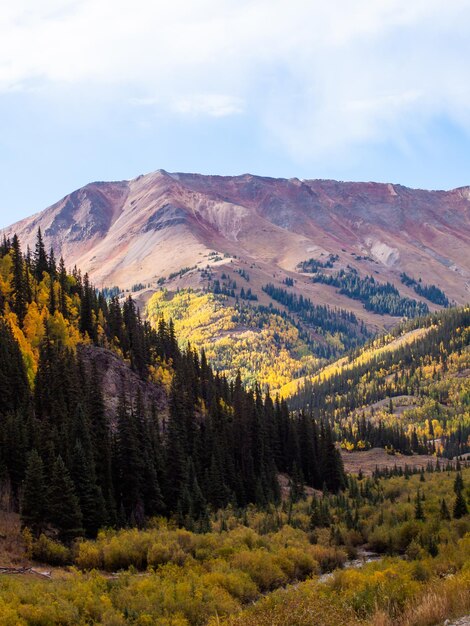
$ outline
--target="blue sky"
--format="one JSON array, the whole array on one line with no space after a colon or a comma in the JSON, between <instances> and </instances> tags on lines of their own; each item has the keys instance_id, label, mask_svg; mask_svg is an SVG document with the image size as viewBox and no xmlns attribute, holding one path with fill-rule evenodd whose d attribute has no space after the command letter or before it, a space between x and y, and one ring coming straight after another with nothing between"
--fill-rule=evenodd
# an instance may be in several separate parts
<instances>
[{"instance_id":1,"label":"blue sky","mask_svg":"<svg viewBox=\"0 0 470 626\"><path fill-rule=\"evenodd\" d=\"M332 3L309 0L141 0L22 0L0 3L0 227L42 209L89 181L130 178L157 169L222 174L251 173L274 176L389 181L417 187L442 188L470 185L470 0L337 0Z\"/></svg>"}]
</instances>

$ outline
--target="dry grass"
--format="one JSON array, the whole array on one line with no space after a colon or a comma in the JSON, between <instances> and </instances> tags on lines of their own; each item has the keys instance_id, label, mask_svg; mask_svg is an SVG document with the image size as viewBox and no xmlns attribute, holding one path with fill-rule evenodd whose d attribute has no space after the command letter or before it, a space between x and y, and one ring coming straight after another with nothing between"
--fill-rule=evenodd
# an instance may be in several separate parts
<instances>
[{"instance_id":1,"label":"dry grass","mask_svg":"<svg viewBox=\"0 0 470 626\"><path fill-rule=\"evenodd\" d=\"M19 516L13 513L0 510L0 566L23 565L30 564L25 553L25 547L21 531Z\"/></svg>"},{"instance_id":2,"label":"dry grass","mask_svg":"<svg viewBox=\"0 0 470 626\"><path fill-rule=\"evenodd\" d=\"M442 624L448 619L468 614L470 610L470 578L464 575L452 577L444 581L439 581L428 590L420 597L412 601L399 620L392 620L384 611L377 611L371 621L369 626L434 626Z\"/></svg>"},{"instance_id":3,"label":"dry grass","mask_svg":"<svg viewBox=\"0 0 470 626\"><path fill-rule=\"evenodd\" d=\"M253 607L222 622L226 626L331 626L335 625L359 626L362 622L358 620L353 611L331 597L325 596L315 583L278 591L263 599ZM218 621L214 620L208 626L216 626Z\"/></svg>"},{"instance_id":4,"label":"dry grass","mask_svg":"<svg viewBox=\"0 0 470 626\"><path fill-rule=\"evenodd\" d=\"M409 467L426 468L429 462L436 463L436 457L428 455L416 455L410 456L397 454L393 455L387 454L383 448L373 448L366 451L361 451L347 452L342 449L342 456L345 469L348 472L357 474L361 470L366 475L371 475L377 466L380 470L386 467L391 468L395 466L404 468L406 464Z\"/></svg>"}]
</instances>

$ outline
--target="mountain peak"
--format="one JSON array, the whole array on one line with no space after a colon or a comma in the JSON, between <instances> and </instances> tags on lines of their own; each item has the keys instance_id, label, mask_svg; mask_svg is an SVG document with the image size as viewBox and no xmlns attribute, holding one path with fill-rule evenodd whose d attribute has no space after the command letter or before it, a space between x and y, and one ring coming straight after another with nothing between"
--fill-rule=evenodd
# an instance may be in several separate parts
<instances>
[{"instance_id":1,"label":"mountain peak","mask_svg":"<svg viewBox=\"0 0 470 626\"><path fill-rule=\"evenodd\" d=\"M73 192L46 210L7 229L8 233L18 232L25 245L33 246L37 229L41 227L46 243L91 274L96 283L124 287L139 283L152 284L184 268L214 266L213 258L232 259L218 264L234 267L246 263L260 283L275 275L296 273L298 264L306 259L338 254L338 267L351 267L382 280L400 284L400 273L404 272L444 288L450 297L461 303L467 301L470 276L470 186L449 192L416 190L392 183L348 182L321 179L273 178L245 174L237 176L211 176L194 173L172 173L160 169L127 181L92 183ZM322 301L327 300L320 288L307 285L306 292ZM184 283L199 287L201 277L196 273Z\"/></svg>"}]
</instances>

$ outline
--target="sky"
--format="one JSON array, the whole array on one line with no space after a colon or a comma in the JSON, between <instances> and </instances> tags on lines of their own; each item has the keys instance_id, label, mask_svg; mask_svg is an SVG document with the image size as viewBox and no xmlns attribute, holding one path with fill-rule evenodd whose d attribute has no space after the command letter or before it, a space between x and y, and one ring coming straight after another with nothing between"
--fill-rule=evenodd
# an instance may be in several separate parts
<instances>
[{"instance_id":1,"label":"sky","mask_svg":"<svg viewBox=\"0 0 470 626\"><path fill-rule=\"evenodd\" d=\"M470 0L170 0L0 0L0 228L42 209L91 180L121 180L159 169L230 175L249 173L269 176L393 182L420 188L441 189L470 185Z\"/></svg>"}]
</instances>

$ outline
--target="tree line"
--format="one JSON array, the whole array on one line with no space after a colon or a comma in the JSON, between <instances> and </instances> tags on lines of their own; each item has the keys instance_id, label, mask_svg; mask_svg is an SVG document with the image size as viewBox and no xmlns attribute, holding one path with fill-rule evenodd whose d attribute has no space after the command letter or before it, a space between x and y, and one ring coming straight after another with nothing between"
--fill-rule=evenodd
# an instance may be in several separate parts
<instances>
[{"instance_id":1,"label":"tree line","mask_svg":"<svg viewBox=\"0 0 470 626\"><path fill-rule=\"evenodd\" d=\"M443 291L435 285L431 284L432 285L423 284L421 278L418 281L403 272L400 276L401 282L407 286L412 287L415 292L435 304L447 307L449 306L449 300Z\"/></svg>"}]
</instances>

